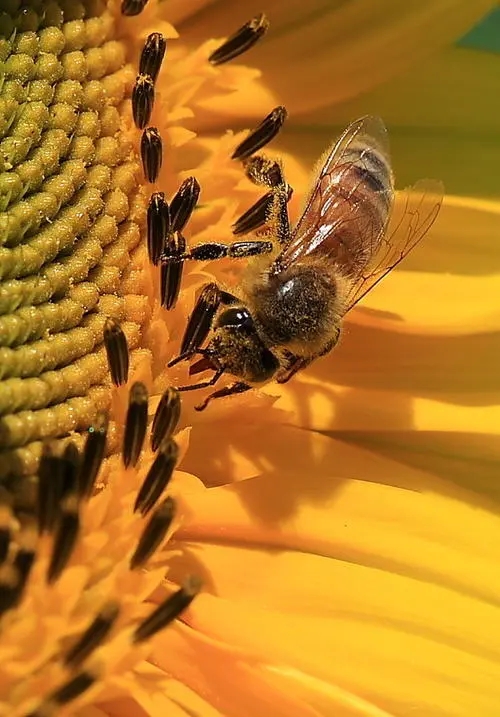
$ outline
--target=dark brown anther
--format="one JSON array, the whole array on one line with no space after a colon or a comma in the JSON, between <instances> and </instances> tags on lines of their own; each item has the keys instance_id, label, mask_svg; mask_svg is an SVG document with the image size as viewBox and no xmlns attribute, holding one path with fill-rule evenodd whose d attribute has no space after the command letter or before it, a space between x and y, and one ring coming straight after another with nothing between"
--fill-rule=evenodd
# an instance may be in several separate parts
<instances>
[{"instance_id":1,"label":"dark brown anther","mask_svg":"<svg viewBox=\"0 0 500 717\"><path fill-rule=\"evenodd\" d=\"M218 287L215 283L210 283L204 286L196 303L187 324L181 345L181 355L192 354L196 349L200 348L207 337L212 325L213 320L220 304L220 291Z\"/></svg>"},{"instance_id":2,"label":"dark brown anther","mask_svg":"<svg viewBox=\"0 0 500 717\"><path fill-rule=\"evenodd\" d=\"M262 156L256 155L244 161L245 174L253 183L270 187L285 187L285 182L281 166L279 162Z\"/></svg>"},{"instance_id":3,"label":"dark brown anther","mask_svg":"<svg viewBox=\"0 0 500 717\"><path fill-rule=\"evenodd\" d=\"M244 160L266 145L277 135L284 123L287 117L287 110L282 106L278 106L269 114L264 119L236 148L231 156L232 159L239 160Z\"/></svg>"},{"instance_id":4,"label":"dark brown anther","mask_svg":"<svg viewBox=\"0 0 500 717\"><path fill-rule=\"evenodd\" d=\"M136 643L142 642L148 639L179 617L191 603L201 588L201 583L199 579L195 577L191 577L186 581L185 585L162 602L136 629L133 636L133 642Z\"/></svg>"},{"instance_id":5,"label":"dark brown anther","mask_svg":"<svg viewBox=\"0 0 500 717\"><path fill-rule=\"evenodd\" d=\"M169 439L173 434L180 418L181 408L181 400L180 393L173 387L169 387L163 394L158 405L153 419L151 431L151 447L153 451L156 451L160 445L165 439Z\"/></svg>"},{"instance_id":6,"label":"dark brown anther","mask_svg":"<svg viewBox=\"0 0 500 717\"><path fill-rule=\"evenodd\" d=\"M130 561L130 569L133 570L143 566L164 540L167 533L170 527L175 514L175 504L172 498L168 497L154 510L141 535L136 549Z\"/></svg>"},{"instance_id":7,"label":"dark brown anther","mask_svg":"<svg viewBox=\"0 0 500 717\"><path fill-rule=\"evenodd\" d=\"M182 260L174 262L165 258L175 256L181 257L186 252L186 243L185 239L180 232L175 232L168 235L164 246L164 253L161 259L161 304L165 309L170 310L175 307L180 291L184 264Z\"/></svg>"},{"instance_id":8,"label":"dark brown anther","mask_svg":"<svg viewBox=\"0 0 500 717\"><path fill-rule=\"evenodd\" d=\"M159 261L166 241L170 226L170 218L169 207L165 201L164 192L157 192L152 194L149 203L147 213L147 239L148 255L151 262L156 266Z\"/></svg>"},{"instance_id":9,"label":"dark brown anther","mask_svg":"<svg viewBox=\"0 0 500 717\"><path fill-rule=\"evenodd\" d=\"M126 383L128 379L129 363L129 351L126 337L119 323L112 318L108 318L105 323L103 336L111 378L114 385L119 386Z\"/></svg>"},{"instance_id":10,"label":"dark brown anther","mask_svg":"<svg viewBox=\"0 0 500 717\"><path fill-rule=\"evenodd\" d=\"M93 491L96 479L104 458L109 420L108 414L104 411L100 411L97 415L92 425L88 430L87 436L82 456L78 478L78 493L80 497L85 498L90 497Z\"/></svg>"},{"instance_id":11,"label":"dark brown anther","mask_svg":"<svg viewBox=\"0 0 500 717\"><path fill-rule=\"evenodd\" d=\"M147 514L154 506L167 486L173 474L178 458L179 451L176 442L172 439L167 439L161 445L153 463L145 478L137 496L134 507L134 512L140 511L143 516Z\"/></svg>"},{"instance_id":12,"label":"dark brown anther","mask_svg":"<svg viewBox=\"0 0 500 717\"><path fill-rule=\"evenodd\" d=\"M4 563L7 557L11 540L11 529L13 516L11 506L3 502L0 506L0 565ZM161 400L156 413L157 415L162 401Z\"/></svg>"},{"instance_id":13,"label":"dark brown anther","mask_svg":"<svg viewBox=\"0 0 500 717\"><path fill-rule=\"evenodd\" d=\"M262 13L252 19L240 28L231 36L216 50L209 56L209 62L213 65L219 65L227 62L239 56L253 47L269 28L269 23L265 15Z\"/></svg>"},{"instance_id":14,"label":"dark brown anther","mask_svg":"<svg viewBox=\"0 0 500 717\"><path fill-rule=\"evenodd\" d=\"M78 502L76 496L67 497L62 506L62 510L55 535L50 562L47 573L47 582L50 584L56 581L63 571L70 559L78 537L80 525L78 509Z\"/></svg>"},{"instance_id":15,"label":"dark brown anther","mask_svg":"<svg viewBox=\"0 0 500 717\"><path fill-rule=\"evenodd\" d=\"M80 462L80 455L77 447L74 443L70 442L65 447L62 457L58 460L62 460L62 480L60 496L60 501L66 496L75 492L76 491Z\"/></svg>"},{"instance_id":16,"label":"dark brown anther","mask_svg":"<svg viewBox=\"0 0 500 717\"><path fill-rule=\"evenodd\" d=\"M21 582L19 572L11 565L5 564L0 567L0 616L13 607L18 602L21 588Z\"/></svg>"},{"instance_id":17,"label":"dark brown anther","mask_svg":"<svg viewBox=\"0 0 500 717\"><path fill-rule=\"evenodd\" d=\"M18 570L19 578L19 592L16 601L17 603L21 600L23 591L35 560L36 554L34 547L24 546L18 550L14 560L14 567Z\"/></svg>"},{"instance_id":18,"label":"dark brown anther","mask_svg":"<svg viewBox=\"0 0 500 717\"><path fill-rule=\"evenodd\" d=\"M154 32L147 37L140 56L139 71L140 75L149 75L154 83L156 82L162 63L166 51L167 43L165 36L158 32Z\"/></svg>"},{"instance_id":19,"label":"dark brown anther","mask_svg":"<svg viewBox=\"0 0 500 717\"><path fill-rule=\"evenodd\" d=\"M142 134L140 151L144 175L148 182L153 183L157 181L162 164L162 140L157 128L153 127L148 127Z\"/></svg>"},{"instance_id":20,"label":"dark brown anther","mask_svg":"<svg viewBox=\"0 0 500 717\"><path fill-rule=\"evenodd\" d=\"M83 633L64 658L64 664L68 667L74 668L79 667L84 660L98 647L102 644L110 632L120 612L118 603L111 602L104 606L89 626Z\"/></svg>"},{"instance_id":21,"label":"dark brown anther","mask_svg":"<svg viewBox=\"0 0 500 717\"><path fill-rule=\"evenodd\" d=\"M42 449L42 453L39 465L38 476L37 505L38 530L40 535L52 530L59 514L59 508L63 478L63 465L59 457L54 454L52 444L45 443Z\"/></svg>"},{"instance_id":22,"label":"dark brown anther","mask_svg":"<svg viewBox=\"0 0 500 717\"><path fill-rule=\"evenodd\" d=\"M247 211L242 214L232 226L233 235L242 235L254 231L264 225L268 219L273 203L274 195L274 191L270 191L256 201Z\"/></svg>"},{"instance_id":23,"label":"dark brown anther","mask_svg":"<svg viewBox=\"0 0 500 717\"><path fill-rule=\"evenodd\" d=\"M134 122L137 128L142 130L147 126L150 120L153 107L155 94L153 81L151 77L147 75L138 75L132 93L132 109Z\"/></svg>"},{"instance_id":24,"label":"dark brown anther","mask_svg":"<svg viewBox=\"0 0 500 717\"><path fill-rule=\"evenodd\" d=\"M135 466L138 462L143 445L147 428L148 412L148 392L146 386L140 382L135 382L130 389L129 398L129 403L127 412L123 442L122 456L125 467Z\"/></svg>"},{"instance_id":25,"label":"dark brown anther","mask_svg":"<svg viewBox=\"0 0 500 717\"><path fill-rule=\"evenodd\" d=\"M123 0L121 6L121 13L126 16L130 17L139 15L143 11L147 4L149 0Z\"/></svg>"},{"instance_id":26,"label":"dark brown anther","mask_svg":"<svg viewBox=\"0 0 500 717\"><path fill-rule=\"evenodd\" d=\"M59 688L50 695L49 702L54 702L59 706L65 705L74 700L82 694L96 682L96 676L86 671L82 671L66 682Z\"/></svg>"},{"instance_id":27,"label":"dark brown anther","mask_svg":"<svg viewBox=\"0 0 500 717\"><path fill-rule=\"evenodd\" d=\"M183 181L180 187L170 204L171 230L173 232L177 231L181 232L185 227L195 208L200 194L200 186L195 177L190 177Z\"/></svg>"}]
</instances>

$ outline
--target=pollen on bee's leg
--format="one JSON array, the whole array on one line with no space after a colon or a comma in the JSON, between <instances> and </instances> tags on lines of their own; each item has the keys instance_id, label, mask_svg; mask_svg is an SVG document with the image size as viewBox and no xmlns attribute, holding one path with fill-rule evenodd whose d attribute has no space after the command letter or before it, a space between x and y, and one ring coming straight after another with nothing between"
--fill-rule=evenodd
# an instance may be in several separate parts
<instances>
[{"instance_id":1,"label":"pollen on bee's leg","mask_svg":"<svg viewBox=\"0 0 500 717\"><path fill-rule=\"evenodd\" d=\"M132 93L132 110L134 123L138 129L144 129L149 122L153 108L155 95L154 84L152 78L148 75L138 75Z\"/></svg>"},{"instance_id":2,"label":"pollen on bee's leg","mask_svg":"<svg viewBox=\"0 0 500 717\"><path fill-rule=\"evenodd\" d=\"M141 53L139 65L139 73L142 75L149 75L154 83L156 82L163 60L166 51L167 43L165 36L158 32L154 32L149 35L146 40Z\"/></svg>"},{"instance_id":3,"label":"pollen on bee's leg","mask_svg":"<svg viewBox=\"0 0 500 717\"><path fill-rule=\"evenodd\" d=\"M283 174L282 168L279 162L260 155L256 155L244 160L243 164L246 176L255 184L273 187L285 186L285 180Z\"/></svg>"},{"instance_id":4,"label":"pollen on bee's leg","mask_svg":"<svg viewBox=\"0 0 500 717\"><path fill-rule=\"evenodd\" d=\"M190 177L183 181L179 189L173 198L170 204L171 228L172 231L182 231L189 220L197 204L201 189L199 184L195 177Z\"/></svg>"},{"instance_id":5,"label":"pollen on bee's leg","mask_svg":"<svg viewBox=\"0 0 500 717\"><path fill-rule=\"evenodd\" d=\"M138 544L130 561L130 569L133 570L143 566L164 540L173 520L175 513L175 504L173 498L167 497L153 512L140 537Z\"/></svg>"},{"instance_id":6,"label":"pollen on bee's leg","mask_svg":"<svg viewBox=\"0 0 500 717\"><path fill-rule=\"evenodd\" d=\"M170 211L163 192L155 192L151 196L147 212L147 240L148 256L153 265L157 265L160 259L171 224Z\"/></svg>"},{"instance_id":7,"label":"pollen on bee's leg","mask_svg":"<svg viewBox=\"0 0 500 717\"><path fill-rule=\"evenodd\" d=\"M123 0L121 6L121 13L126 16L136 16L140 14L148 4L149 0Z\"/></svg>"},{"instance_id":8,"label":"pollen on bee's leg","mask_svg":"<svg viewBox=\"0 0 500 717\"><path fill-rule=\"evenodd\" d=\"M170 438L173 434L180 418L181 410L181 397L179 392L173 387L168 387L162 396L159 402L153 419L151 431L151 449L155 452L163 441Z\"/></svg>"},{"instance_id":9,"label":"pollen on bee's leg","mask_svg":"<svg viewBox=\"0 0 500 717\"><path fill-rule=\"evenodd\" d=\"M120 609L119 604L113 601L108 603L101 609L88 627L82 634L65 656L63 660L64 665L73 669L77 667L98 647L103 643L111 631L120 613Z\"/></svg>"},{"instance_id":10,"label":"pollen on bee's leg","mask_svg":"<svg viewBox=\"0 0 500 717\"><path fill-rule=\"evenodd\" d=\"M142 134L140 149L142 163L144 175L149 183L154 183L157 181L162 164L162 140L159 132L156 127L147 127Z\"/></svg>"},{"instance_id":11,"label":"pollen on bee's leg","mask_svg":"<svg viewBox=\"0 0 500 717\"><path fill-rule=\"evenodd\" d=\"M143 446L147 428L148 412L148 392L146 386L141 382L135 382L130 389L129 398L129 404L126 417L122 453L123 462L126 468L137 465Z\"/></svg>"},{"instance_id":12,"label":"pollen on bee's leg","mask_svg":"<svg viewBox=\"0 0 500 717\"><path fill-rule=\"evenodd\" d=\"M127 340L121 326L113 318L107 318L104 328L104 343L106 351L109 369L112 381L115 386L119 386L126 383L128 379L129 363L129 352Z\"/></svg>"},{"instance_id":13,"label":"pollen on bee's leg","mask_svg":"<svg viewBox=\"0 0 500 717\"><path fill-rule=\"evenodd\" d=\"M261 13L243 25L218 48L209 56L209 62L213 65L219 65L229 61L239 56L253 47L267 31L269 27L269 23L265 15Z\"/></svg>"},{"instance_id":14,"label":"pollen on bee's leg","mask_svg":"<svg viewBox=\"0 0 500 717\"><path fill-rule=\"evenodd\" d=\"M278 133L282 127L287 117L287 112L284 106L278 106L269 113L264 119L236 148L230 158L237 160L242 160L246 159L269 143Z\"/></svg>"},{"instance_id":15,"label":"pollen on bee's leg","mask_svg":"<svg viewBox=\"0 0 500 717\"><path fill-rule=\"evenodd\" d=\"M96 479L104 458L109 421L108 415L106 411L100 411L97 415L93 423L88 430L87 436L82 454L78 477L78 492L80 497L87 498L92 494Z\"/></svg>"},{"instance_id":16,"label":"pollen on bee's leg","mask_svg":"<svg viewBox=\"0 0 500 717\"><path fill-rule=\"evenodd\" d=\"M134 643L142 642L148 639L179 617L184 610L189 606L201 588L201 582L197 577L193 576L186 581L185 585L162 602L136 629L132 638Z\"/></svg>"},{"instance_id":17,"label":"pollen on bee's leg","mask_svg":"<svg viewBox=\"0 0 500 717\"><path fill-rule=\"evenodd\" d=\"M134 506L134 512L139 512L144 516L152 509L161 496L171 479L178 459L179 449L177 443L172 439L166 439L160 446L157 454L138 492Z\"/></svg>"},{"instance_id":18,"label":"pollen on bee's leg","mask_svg":"<svg viewBox=\"0 0 500 717\"><path fill-rule=\"evenodd\" d=\"M61 513L55 533L51 556L47 572L47 582L50 584L57 580L67 565L70 559L77 541L80 530L80 523L78 499L76 495L71 495L64 500L61 507Z\"/></svg>"},{"instance_id":19,"label":"pollen on bee's leg","mask_svg":"<svg viewBox=\"0 0 500 717\"><path fill-rule=\"evenodd\" d=\"M164 251L161 262L160 283L160 295L161 306L167 310L171 310L175 307L180 291L181 286L184 262L180 259L186 250L186 241L182 234L178 231L169 234L165 242ZM179 257L179 261L171 261L174 256Z\"/></svg>"}]
</instances>

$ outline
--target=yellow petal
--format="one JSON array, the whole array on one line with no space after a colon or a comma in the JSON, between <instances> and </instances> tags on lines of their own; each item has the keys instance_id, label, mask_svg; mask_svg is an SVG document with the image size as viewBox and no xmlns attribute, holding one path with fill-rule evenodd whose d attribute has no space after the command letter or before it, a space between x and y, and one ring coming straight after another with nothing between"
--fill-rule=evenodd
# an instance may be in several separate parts
<instances>
[{"instance_id":1,"label":"yellow petal","mask_svg":"<svg viewBox=\"0 0 500 717\"><path fill-rule=\"evenodd\" d=\"M322 0L307 3L297 0L285 4L276 0L270 0L264 7L273 27L268 35L252 52L251 61L264 71L266 84L295 116L331 104L338 104L370 90L456 40L496 4L490 0L449 0L437 3L432 1L402 3L397 0L386 0L374 4L369 0L352 0L340 4ZM208 36L220 37L226 29L229 34L257 11L249 5L246 15L240 6L228 0L206 6L180 25L180 32L194 45ZM246 87L245 92L238 96L216 98L212 107L218 109L221 117L254 117L258 107L252 108Z\"/></svg>"}]
</instances>

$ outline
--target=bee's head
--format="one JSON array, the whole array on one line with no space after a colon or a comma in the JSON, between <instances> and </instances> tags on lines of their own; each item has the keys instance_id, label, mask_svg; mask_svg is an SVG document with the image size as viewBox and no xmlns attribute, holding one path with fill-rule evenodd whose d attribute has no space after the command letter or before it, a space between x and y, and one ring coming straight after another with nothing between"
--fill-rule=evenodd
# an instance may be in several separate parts
<instances>
[{"instance_id":1,"label":"bee's head","mask_svg":"<svg viewBox=\"0 0 500 717\"><path fill-rule=\"evenodd\" d=\"M221 312L215 325L213 337L208 346L208 354L213 356L220 365L229 373L243 381L251 383L262 383L273 377L279 367L279 362L277 358L266 346L262 341L257 331L252 317L247 307L229 307Z\"/></svg>"}]
</instances>

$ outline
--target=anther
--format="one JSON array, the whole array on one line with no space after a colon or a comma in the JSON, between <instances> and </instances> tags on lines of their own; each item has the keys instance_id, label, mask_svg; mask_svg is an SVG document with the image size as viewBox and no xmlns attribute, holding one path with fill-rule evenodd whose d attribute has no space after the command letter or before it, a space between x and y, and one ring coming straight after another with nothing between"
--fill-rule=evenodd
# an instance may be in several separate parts
<instances>
[{"instance_id":1,"label":"anther","mask_svg":"<svg viewBox=\"0 0 500 717\"><path fill-rule=\"evenodd\" d=\"M47 573L47 581L49 584L55 582L61 574L69 561L76 543L78 537L80 525L78 506L78 502L76 496L70 496L64 502L62 508L62 512L54 538L51 557Z\"/></svg>"},{"instance_id":2,"label":"anther","mask_svg":"<svg viewBox=\"0 0 500 717\"><path fill-rule=\"evenodd\" d=\"M82 671L66 682L54 692L50 695L50 700L61 706L66 704L74 700L82 694L96 682L96 676L87 671Z\"/></svg>"},{"instance_id":3,"label":"anther","mask_svg":"<svg viewBox=\"0 0 500 717\"><path fill-rule=\"evenodd\" d=\"M110 602L102 608L89 626L83 633L64 658L64 664L69 667L74 668L78 667L94 650L102 644L110 632L120 612L119 605L114 602Z\"/></svg>"},{"instance_id":4,"label":"anther","mask_svg":"<svg viewBox=\"0 0 500 717\"><path fill-rule=\"evenodd\" d=\"M149 520L142 533L135 551L130 561L130 569L133 570L144 565L163 541L172 523L175 513L175 504L172 498L168 497L154 510Z\"/></svg>"},{"instance_id":5,"label":"anther","mask_svg":"<svg viewBox=\"0 0 500 717\"><path fill-rule=\"evenodd\" d=\"M265 34L269 27L269 23L265 15L262 13L252 19L240 28L209 56L209 62L213 65L219 65L229 61L239 56L254 46L261 37Z\"/></svg>"},{"instance_id":6,"label":"anther","mask_svg":"<svg viewBox=\"0 0 500 717\"><path fill-rule=\"evenodd\" d=\"M19 575L19 590L16 602L19 602L22 597L22 594L36 557L37 535L34 525L31 522L27 525L23 526L17 539L19 546L18 551L14 559L13 564Z\"/></svg>"},{"instance_id":7,"label":"anther","mask_svg":"<svg viewBox=\"0 0 500 717\"><path fill-rule=\"evenodd\" d=\"M101 411L97 415L92 425L88 430L87 436L82 456L78 478L78 493L81 498L88 498L92 493L96 479L104 458L109 420L108 415L105 411Z\"/></svg>"},{"instance_id":8,"label":"anther","mask_svg":"<svg viewBox=\"0 0 500 717\"><path fill-rule=\"evenodd\" d=\"M254 231L264 225L268 219L270 210L273 205L274 195L274 191L269 191L255 202L249 209L242 214L232 226L232 231L234 235L242 235Z\"/></svg>"},{"instance_id":9,"label":"anther","mask_svg":"<svg viewBox=\"0 0 500 717\"><path fill-rule=\"evenodd\" d=\"M147 427L148 413L148 392L146 386L140 382L135 382L130 389L129 398L129 403L126 417L122 451L123 461L126 468L137 465L144 442Z\"/></svg>"},{"instance_id":10,"label":"anther","mask_svg":"<svg viewBox=\"0 0 500 717\"><path fill-rule=\"evenodd\" d=\"M128 378L129 362L129 351L127 341L124 333L118 322L111 318L108 318L104 326L104 343L107 355L108 363L112 381L115 386L119 386L127 382Z\"/></svg>"},{"instance_id":11,"label":"anther","mask_svg":"<svg viewBox=\"0 0 500 717\"><path fill-rule=\"evenodd\" d=\"M195 177L189 177L183 182L170 204L171 232L182 231L190 218L196 206L200 192L200 186Z\"/></svg>"},{"instance_id":12,"label":"anther","mask_svg":"<svg viewBox=\"0 0 500 717\"><path fill-rule=\"evenodd\" d=\"M179 617L190 604L198 593L201 587L201 581L195 577L191 577L186 581L185 585L161 603L136 629L133 636L133 643L143 642L148 639Z\"/></svg>"},{"instance_id":13,"label":"anther","mask_svg":"<svg viewBox=\"0 0 500 717\"><path fill-rule=\"evenodd\" d=\"M39 465L38 476L37 503L38 532L42 534L53 529L59 513L62 480L62 466L60 458L53 453L53 445L45 443L42 449L42 453Z\"/></svg>"},{"instance_id":14,"label":"anther","mask_svg":"<svg viewBox=\"0 0 500 717\"><path fill-rule=\"evenodd\" d=\"M148 35L141 53L139 65L139 73L142 75L147 75L151 77L154 84L157 79L165 53L167 45L166 37L157 31Z\"/></svg>"},{"instance_id":15,"label":"anther","mask_svg":"<svg viewBox=\"0 0 500 717\"><path fill-rule=\"evenodd\" d=\"M5 612L13 607L17 603L20 590L21 583L19 571L10 564L6 564L0 567L0 616Z\"/></svg>"},{"instance_id":16,"label":"anther","mask_svg":"<svg viewBox=\"0 0 500 717\"><path fill-rule=\"evenodd\" d=\"M151 431L151 447L153 451L156 451L162 442L172 436L177 426L180 417L181 409L181 400L180 393L173 387L169 387L163 394L159 402L153 419Z\"/></svg>"},{"instance_id":17,"label":"anther","mask_svg":"<svg viewBox=\"0 0 500 717\"><path fill-rule=\"evenodd\" d=\"M157 454L139 490L134 507L134 512L140 511L143 516L147 514L154 506L167 486L173 474L178 458L179 449L175 441L166 439L160 446Z\"/></svg>"},{"instance_id":18,"label":"anther","mask_svg":"<svg viewBox=\"0 0 500 717\"><path fill-rule=\"evenodd\" d=\"M161 296L161 304L165 309L170 310L175 307L180 291L182 281L183 265L183 261L173 262L165 259L168 257L177 256L181 257L186 252L186 240L180 232L174 232L168 234L164 247L165 250L161 258L161 284L160 288Z\"/></svg>"},{"instance_id":19,"label":"anther","mask_svg":"<svg viewBox=\"0 0 500 717\"><path fill-rule=\"evenodd\" d=\"M147 241L148 255L151 262L156 266L160 259L170 227L170 213L163 192L152 193L147 212Z\"/></svg>"},{"instance_id":20,"label":"anther","mask_svg":"<svg viewBox=\"0 0 500 717\"><path fill-rule=\"evenodd\" d=\"M196 303L192 313L188 321L182 341L180 353L181 355L193 353L198 348L202 345L209 333L215 315L220 304L220 291L218 287L215 283L210 283L204 286Z\"/></svg>"},{"instance_id":21,"label":"anther","mask_svg":"<svg viewBox=\"0 0 500 717\"><path fill-rule=\"evenodd\" d=\"M232 159L239 160L244 160L266 145L277 135L284 123L287 117L287 110L282 106L278 106L269 114L264 119L236 148L231 156Z\"/></svg>"},{"instance_id":22,"label":"anther","mask_svg":"<svg viewBox=\"0 0 500 717\"><path fill-rule=\"evenodd\" d=\"M7 503L2 502L0 505L0 565L4 563L7 557L11 540L11 531L13 516L11 506ZM157 415L161 402L161 400L157 410Z\"/></svg>"},{"instance_id":23,"label":"anther","mask_svg":"<svg viewBox=\"0 0 500 717\"><path fill-rule=\"evenodd\" d=\"M121 6L121 13L126 16L137 16L143 11L147 4L149 0L123 0Z\"/></svg>"},{"instance_id":24,"label":"anther","mask_svg":"<svg viewBox=\"0 0 500 717\"><path fill-rule=\"evenodd\" d=\"M148 182L153 183L157 181L162 164L162 140L157 128L153 127L147 127L142 134L140 150L141 152L141 157L144 175Z\"/></svg>"},{"instance_id":25,"label":"anther","mask_svg":"<svg viewBox=\"0 0 500 717\"><path fill-rule=\"evenodd\" d=\"M152 78L147 75L138 75L132 93L132 109L134 122L137 128L142 130L148 125L151 115L154 103L154 84Z\"/></svg>"}]
</instances>

